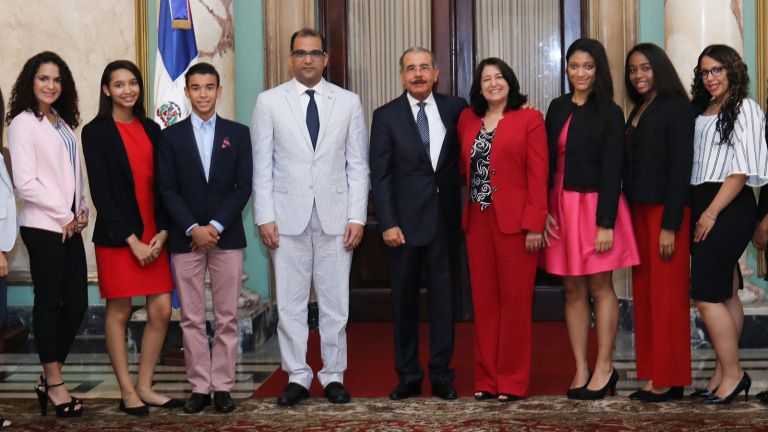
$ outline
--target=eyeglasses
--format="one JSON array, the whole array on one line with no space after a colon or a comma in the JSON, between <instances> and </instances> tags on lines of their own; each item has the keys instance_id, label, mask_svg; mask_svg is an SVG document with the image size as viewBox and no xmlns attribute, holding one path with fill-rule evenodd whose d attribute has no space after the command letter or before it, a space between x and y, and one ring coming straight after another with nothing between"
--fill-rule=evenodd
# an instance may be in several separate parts
<instances>
[{"instance_id":1,"label":"eyeglasses","mask_svg":"<svg viewBox=\"0 0 768 432\"><path fill-rule=\"evenodd\" d=\"M420 72L425 73L430 71L433 69L431 65L424 64L418 66L414 65L410 65L403 70L408 74L412 74L416 72L417 70Z\"/></svg>"},{"instance_id":2,"label":"eyeglasses","mask_svg":"<svg viewBox=\"0 0 768 432\"><path fill-rule=\"evenodd\" d=\"M718 66L712 68L708 70L704 69L700 69L698 74L700 78L705 79L709 76L716 77L720 76L725 68L722 66Z\"/></svg>"},{"instance_id":3,"label":"eyeglasses","mask_svg":"<svg viewBox=\"0 0 768 432\"><path fill-rule=\"evenodd\" d=\"M295 50L291 52L291 56L299 60L303 60L308 55L314 60L318 60L323 58L326 56L326 52L319 50L306 51L304 50Z\"/></svg>"}]
</instances>

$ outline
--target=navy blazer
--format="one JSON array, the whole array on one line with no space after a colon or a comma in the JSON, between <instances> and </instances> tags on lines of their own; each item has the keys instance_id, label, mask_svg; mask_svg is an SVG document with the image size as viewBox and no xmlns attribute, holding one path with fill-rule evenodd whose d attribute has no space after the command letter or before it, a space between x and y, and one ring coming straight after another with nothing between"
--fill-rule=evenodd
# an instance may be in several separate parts
<instances>
[{"instance_id":1,"label":"navy blazer","mask_svg":"<svg viewBox=\"0 0 768 432\"><path fill-rule=\"evenodd\" d=\"M460 232L461 208L461 182L458 166L459 143L457 136L457 124L460 113L468 105L463 98L433 93L446 132L436 170L432 166L430 156L421 142L412 110L405 92L401 96L375 110L372 119L370 154L371 185L376 214L381 232L399 225L409 246L420 246L431 242L434 237L438 212L442 215L449 231L458 236Z\"/></svg>"},{"instance_id":2,"label":"navy blazer","mask_svg":"<svg viewBox=\"0 0 768 432\"><path fill-rule=\"evenodd\" d=\"M217 246L222 249L242 249L247 245L242 219L242 212L250 197L252 186L253 161L249 127L218 116L216 121L209 175L207 180L198 150L191 120L189 117L164 130L160 152L158 174L161 196L171 219L168 242L171 253L189 253L191 238L186 235L186 230L196 223L202 226L214 219L225 227Z\"/></svg>"},{"instance_id":3,"label":"navy blazer","mask_svg":"<svg viewBox=\"0 0 768 432\"><path fill-rule=\"evenodd\" d=\"M137 202L133 175L125 147L115 122L111 117L106 118L96 117L82 129L82 147L87 170L91 195L97 214L92 241L98 245L108 247L127 247L126 239L134 233L140 240L143 234L144 226ZM161 138L160 127L153 121L147 118L141 118L141 123L153 147L154 161L153 173L156 172L158 152ZM158 188L157 175L155 175L155 190L154 197L155 223L158 230L168 230L167 215L160 199Z\"/></svg>"}]
</instances>

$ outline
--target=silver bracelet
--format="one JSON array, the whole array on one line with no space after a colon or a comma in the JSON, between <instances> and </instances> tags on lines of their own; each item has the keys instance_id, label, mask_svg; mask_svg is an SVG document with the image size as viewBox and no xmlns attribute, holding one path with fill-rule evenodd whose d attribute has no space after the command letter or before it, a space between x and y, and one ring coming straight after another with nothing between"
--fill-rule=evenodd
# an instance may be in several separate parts
<instances>
[{"instance_id":1,"label":"silver bracelet","mask_svg":"<svg viewBox=\"0 0 768 432\"><path fill-rule=\"evenodd\" d=\"M705 209L705 213L707 217L711 219L713 222L716 221L716 217L711 215L708 209L709 208Z\"/></svg>"}]
</instances>

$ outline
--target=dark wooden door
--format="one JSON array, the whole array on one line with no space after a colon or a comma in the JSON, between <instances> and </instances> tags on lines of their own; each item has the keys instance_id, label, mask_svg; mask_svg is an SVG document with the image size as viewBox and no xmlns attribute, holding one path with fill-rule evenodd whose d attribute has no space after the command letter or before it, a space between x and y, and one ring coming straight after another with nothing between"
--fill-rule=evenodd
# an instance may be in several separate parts
<instances>
[{"instance_id":1,"label":"dark wooden door","mask_svg":"<svg viewBox=\"0 0 768 432\"><path fill-rule=\"evenodd\" d=\"M436 91L468 98L475 61L475 0L431 0L432 47L441 73ZM391 321L391 294L385 247L382 241L371 198L369 200L368 220L363 241L354 253L351 272L350 321ZM327 41L330 57L325 79L347 89L349 77L348 64L347 0L319 0L320 29ZM560 0L561 15L561 71L563 92L567 87L567 77L565 73L565 49L585 32L586 0ZM542 319L555 319L559 318L561 307L552 306L562 302L558 287L560 279L540 271L537 274L534 317ZM460 265L460 288L456 295L456 314L458 321L472 320L472 307L465 249L462 241ZM422 321L427 316L426 287L422 284L421 292L420 313Z\"/></svg>"}]
</instances>

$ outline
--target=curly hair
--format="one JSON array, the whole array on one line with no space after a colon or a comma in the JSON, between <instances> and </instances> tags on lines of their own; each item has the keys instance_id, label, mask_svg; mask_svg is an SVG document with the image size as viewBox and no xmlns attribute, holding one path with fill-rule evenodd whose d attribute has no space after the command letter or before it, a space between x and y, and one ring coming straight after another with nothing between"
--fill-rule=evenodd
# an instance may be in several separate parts
<instances>
[{"instance_id":1,"label":"curly hair","mask_svg":"<svg viewBox=\"0 0 768 432\"><path fill-rule=\"evenodd\" d=\"M2 120L1 120L4 116L5 112L5 104L1 88L0 90L0 145L2 141L2 136L4 128L4 124Z\"/></svg>"},{"instance_id":2,"label":"curly hair","mask_svg":"<svg viewBox=\"0 0 768 432\"><path fill-rule=\"evenodd\" d=\"M580 38L573 42L569 47L566 53L566 66L573 55L577 52L584 52L588 54L592 57L595 64L596 73L593 88L589 96L587 101L596 112L598 120L597 126L593 132L593 137L598 139L602 137L606 127L611 107L615 105L613 101L614 91L607 55L604 47L598 40L587 38ZM569 79L570 91L574 92L574 87Z\"/></svg>"},{"instance_id":3,"label":"curly hair","mask_svg":"<svg viewBox=\"0 0 768 432\"><path fill-rule=\"evenodd\" d=\"M698 58L697 65L694 69L694 78L691 86L692 104L696 113L701 114L706 110L712 100L712 96L706 88L700 75L702 57L707 56L722 64L727 73L728 85L726 100L721 107L716 124L716 131L720 134L721 140L720 144L733 145L731 139L735 123L739 114L742 102L748 95L749 78L747 65L743 61L740 55L730 46L715 44L705 48Z\"/></svg>"},{"instance_id":4,"label":"curly hair","mask_svg":"<svg viewBox=\"0 0 768 432\"><path fill-rule=\"evenodd\" d=\"M41 120L44 114L40 110L38 101L33 90L35 76L42 64L51 63L58 67L62 86L60 95L52 106L57 112L61 119L65 121L72 129L76 128L80 122L80 114L78 108L78 98L75 84L70 70L66 63L55 53L46 50L30 58L24 65L12 88L9 104L9 111L6 116L6 123L10 124L11 120L21 113L30 110Z\"/></svg>"}]
</instances>

